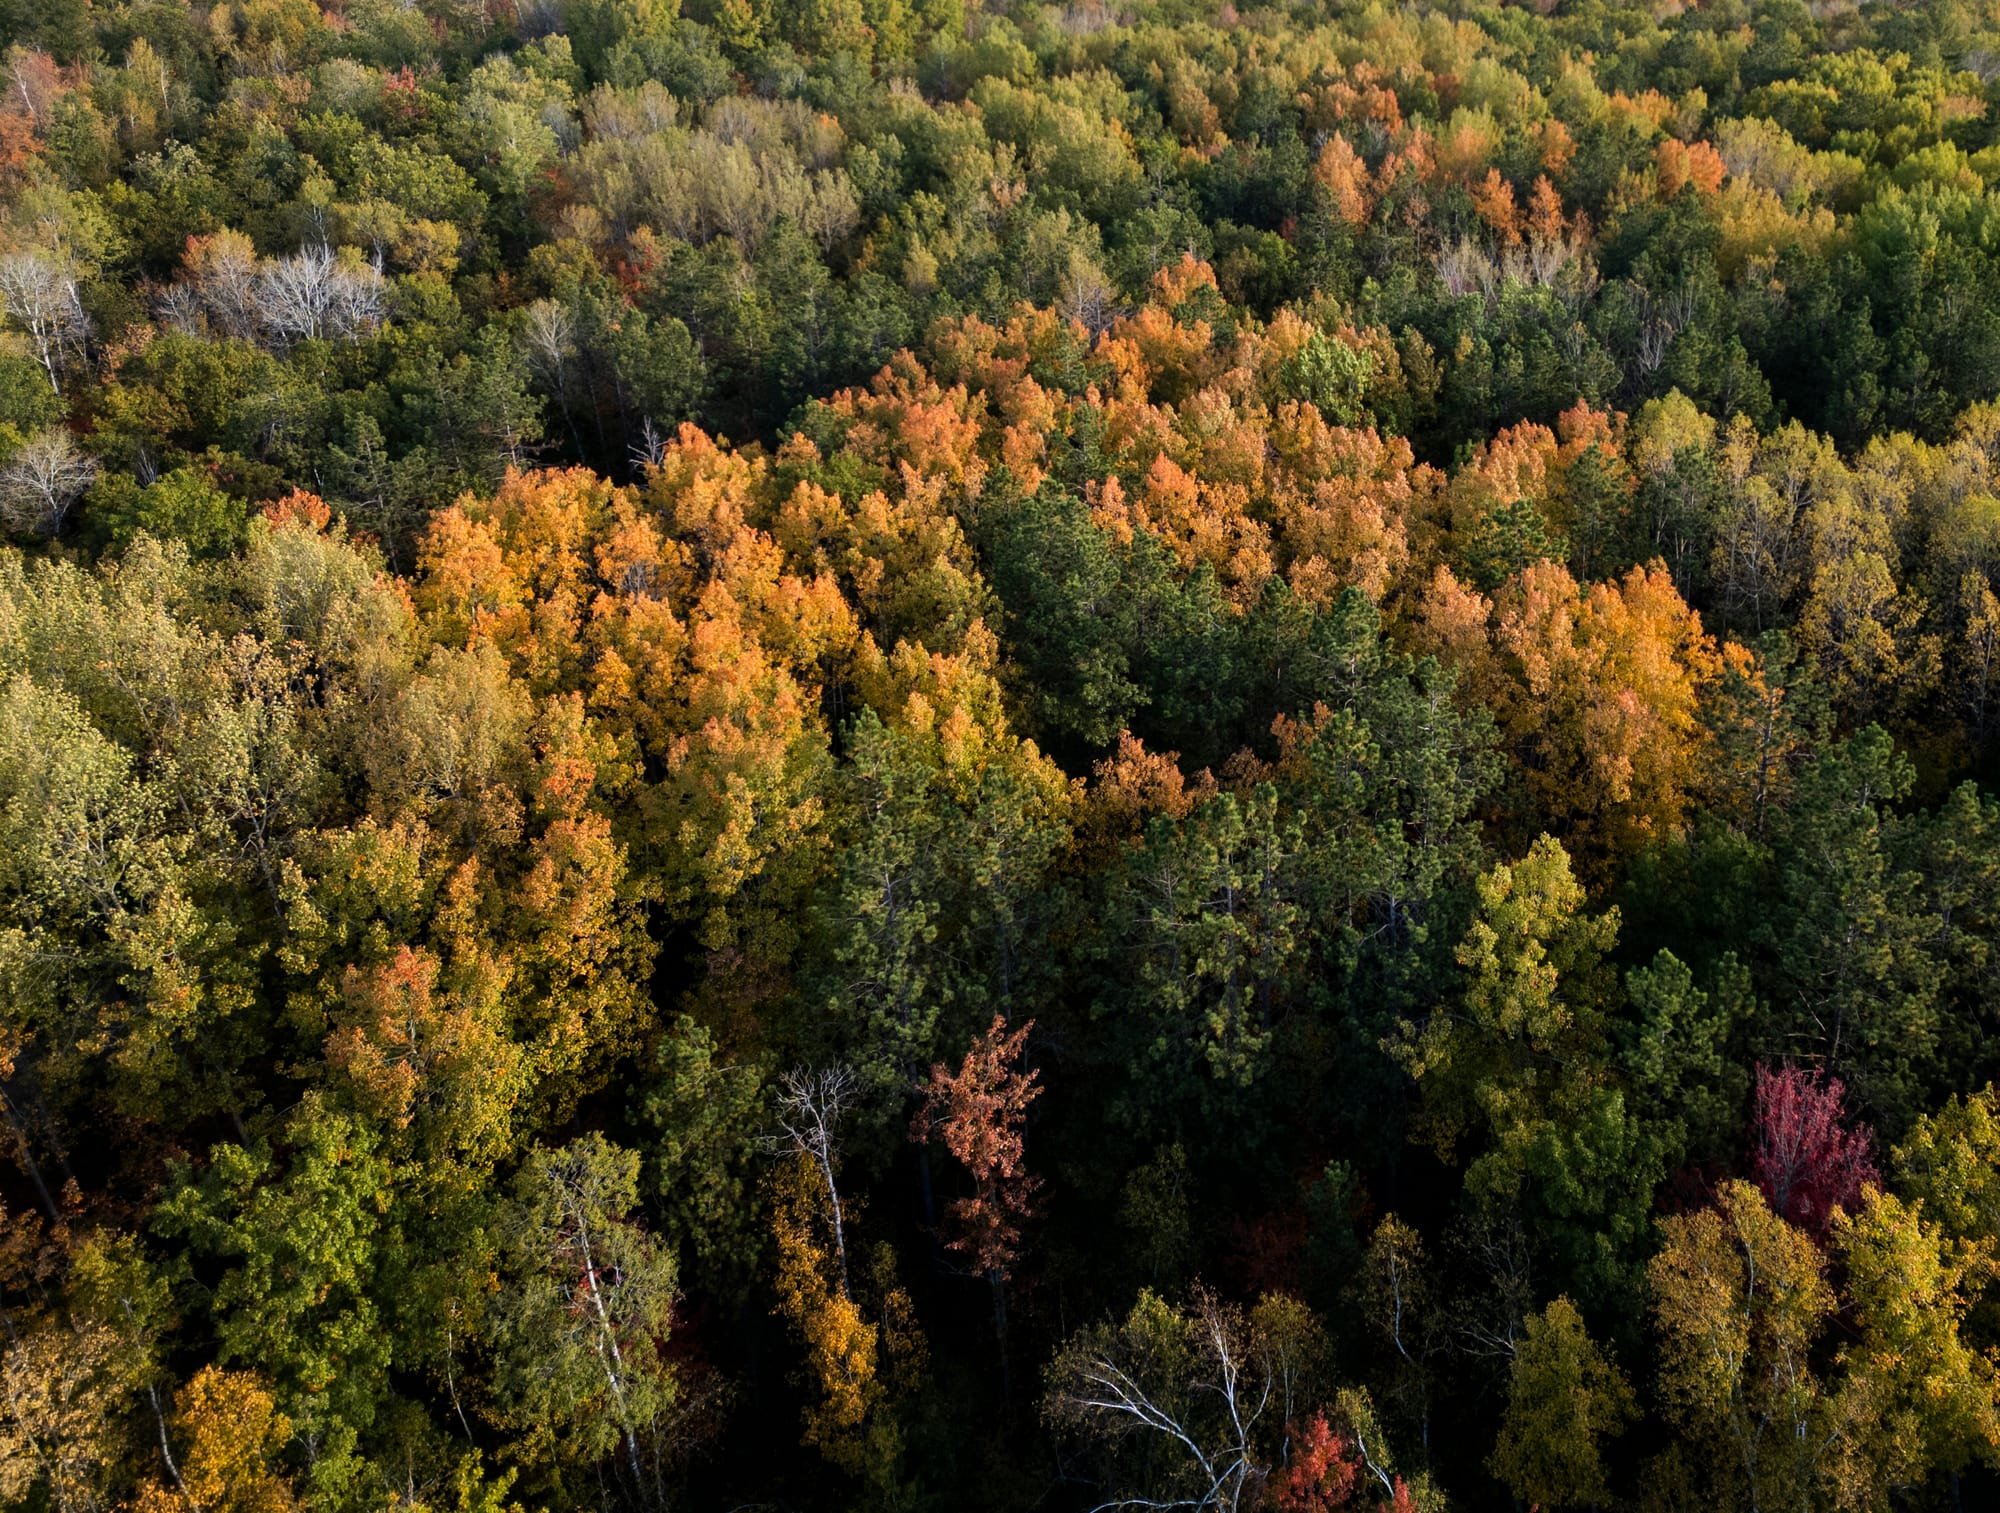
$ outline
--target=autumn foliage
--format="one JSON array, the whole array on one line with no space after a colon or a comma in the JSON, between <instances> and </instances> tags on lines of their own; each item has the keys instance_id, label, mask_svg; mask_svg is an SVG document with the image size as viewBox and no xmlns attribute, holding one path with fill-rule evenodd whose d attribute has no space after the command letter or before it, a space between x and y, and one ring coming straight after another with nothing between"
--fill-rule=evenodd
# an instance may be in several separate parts
<instances>
[{"instance_id":1,"label":"autumn foliage","mask_svg":"<svg viewBox=\"0 0 2000 1513\"><path fill-rule=\"evenodd\" d=\"M0 1513L656 1513L1620 1509L1856 1513L2000 1506L2000 21L1970 2L1274 6L1269 0L477 0L0 0Z\"/></svg>"}]
</instances>

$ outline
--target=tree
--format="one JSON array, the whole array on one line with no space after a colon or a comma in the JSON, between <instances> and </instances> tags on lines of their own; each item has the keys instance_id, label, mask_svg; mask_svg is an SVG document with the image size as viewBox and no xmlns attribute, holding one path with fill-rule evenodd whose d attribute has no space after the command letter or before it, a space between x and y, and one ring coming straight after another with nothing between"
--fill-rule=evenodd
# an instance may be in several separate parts
<instances>
[{"instance_id":1,"label":"tree","mask_svg":"<svg viewBox=\"0 0 2000 1513\"><path fill-rule=\"evenodd\" d=\"M1776 1215L1822 1239L1839 1211L1854 1211L1864 1187L1879 1184L1869 1130L1842 1128L1844 1087L1839 1079L1800 1067L1784 1067L1774 1073L1760 1062L1756 1068L1753 1166L1755 1181Z\"/></svg>"},{"instance_id":2,"label":"tree","mask_svg":"<svg viewBox=\"0 0 2000 1513\"><path fill-rule=\"evenodd\" d=\"M1294 396L1313 405L1330 424L1355 427L1368 419L1365 397L1373 366L1369 353L1315 331L1286 362L1279 381Z\"/></svg>"},{"instance_id":3,"label":"tree","mask_svg":"<svg viewBox=\"0 0 2000 1513\"><path fill-rule=\"evenodd\" d=\"M1847 1500L1856 1505L1880 1505L1887 1487L1922 1483L1941 1472L1954 1477L1976 1458L1991 1464L2000 1456L2000 1377L1990 1352L1976 1349L1961 1337L1961 1326L1975 1293L1991 1281L1994 1256L1989 1246L1954 1241L1939 1225L1924 1220L1919 1205L1905 1203L1869 1184L1854 1212L1839 1211L1833 1221L1833 1246L1845 1264L1847 1301L1858 1335L1842 1349L1844 1417L1853 1425L1858 1450L1841 1470Z\"/></svg>"},{"instance_id":4,"label":"tree","mask_svg":"<svg viewBox=\"0 0 2000 1513\"><path fill-rule=\"evenodd\" d=\"M1761 636L1754 652L1733 641L1724 646L1722 677L1705 699L1702 717L1716 738L1712 757L1701 784L1709 801L1745 832L1761 839L1766 835L1772 815L1790 804L1799 772L1815 743L1825 737L1828 714L1823 695L1784 632L1774 631Z\"/></svg>"},{"instance_id":5,"label":"tree","mask_svg":"<svg viewBox=\"0 0 2000 1513\"><path fill-rule=\"evenodd\" d=\"M2000 1245L2000 1095L1990 1086L1962 1098L1954 1094L1940 1109L1919 1118L1903 1141L1893 1150L1892 1165L1896 1188L1908 1199L1922 1204L1924 1215L1955 1240Z\"/></svg>"},{"instance_id":6,"label":"tree","mask_svg":"<svg viewBox=\"0 0 2000 1513\"><path fill-rule=\"evenodd\" d=\"M276 1408L272 1396L254 1373L228 1371L207 1365L176 1396L174 1437L182 1447L182 1465L173 1490L154 1482L144 1487L135 1506L142 1513L290 1513L298 1502L278 1459L290 1438L291 1424Z\"/></svg>"},{"instance_id":7,"label":"tree","mask_svg":"<svg viewBox=\"0 0 2000 1513\"><path fill-rule=\"evenodd\" d=\"M649 1163L655 1201L662 1211L664 1233L675 1244L685 1273L692 1271L724 1296L739 1296L748 1289L761 1246L763 1224L753 1167L769 1117L770 1099L765 1067L754 1061L734 1063L723 1060L709 1031L684 1014L677 1019L655 1050L655 1075L643 1090L637 1113L657 1132Z\"/></svg>"},{"instance_id":8,"label":"tree","mask_svg":"<svg viewBox=\"0 0 2000 1513\"><path fill-rule=\"evenodd\" d=\"M187 285L198 300L211 329L222 336L245 340L254 338L262 318L255 246L249 237L226 228L208 235L190 238L182 262Z\"/></svg>"},{"instance_id":9,"label":"tree","mask_svg":"<svg viewBox=\"0 0 2000 1513\"><path fill-rule=\"evenodd\" d=\"M1465 976L1461 1002L1435 1011L1422 1025L1405 1020L1392 1048L1416 1080L1424 1101L1419 1131L1443 1154L1474 1142L1464 1175L1468 1194L1481 1208L1511 1224L1538 1210L1545 1218L1528 1228L1581 1288L1621 1288L1627 1253L1637 1244L1658 1172L1659 1153L1626 1110L1623 1092L1613 1080L1608 1026L1616 985L1604 962L1619 929L1616 910L1594 916L1584 912L1585 895L1561 846L1544 835L1518 864L1498 864L1478 881L1478 911L1457 951Z\"/></svg>"},{"instance_id":10,"label":"tree","mask_svg":"<svg viewBox=\"0 0 2000 1513\"><path fill-rule=\"evenodd\" d=\"M94 500L92 526L115 548L124 549L143 531L161 539L182 542L196 555L210 557L228 554L241 544L247 523L246 502L217 488L208 473L191 467L175 468L141 490L110 489Z\"/></svg>"},{"instance_id":11,"label":"tree","mask_svg":"<svg viewBox=\"0 0 2000 1513\"><path fill-rule=\"evenodd\" d=\"M1634 968L1626 975L1626 991L1636 1019L1622 1023L1624 1062L1631 1087L1634 1112L1663 1129L1664 1154L1669 1168L1686 1158L1713 1163L1732 1158L1740 1134L1750 1079L1729 1052L1756 1007L1745 968L1729 954L1718 965L1713 993L1697 986L1692 971L1670 951L1662 948L1649 966Z\"/></svg>"},{"instance_id":12,"label":"tree","mask_svg":"<svg viewBox=\"0 0 2000 1513\"><path fill-rule=\"evenodd\" d=\"M0 521L19 534L59 537L69 510L90 486L98 474L98 462L80 449L67 429L54 428L40 431L24 441L0 470Z\"/></svg>"},{"instance_id":13,"label":"tree","mask_svg":"<svg viewBox=\"0 0 2000 1513\"><path fill-rule=\"evenodd\" d=\"M524 1446L586 1473L608 1463L629 1498L646 1507L664 1506L663 1472L677 1388L675 1370L664 1354L677 1293L672 1255L630 1216L638 1201L639 1157L592 1133L558 1149L537 1149L521 1171L500 1222L506 1273L487 1328L497 1359L493 1386L503 1421L520 1434Z\"/></svg>"},{"instance_id":14,"label":"tree","mask_svg":"<svg viewBox=\"0 0 2000 1513\"><path fill-rule=\"evenodd\" d=\"M17 322L27 334L52 390L61 395L61 376L81 355L92 328L81 302L76 274L60 257L37 249L0 254L0 312Z\"/></svg>"},{"instance_id":15,"label":"tree","mask_svg":"<svg viewBox=\"0 0 2000 1513\"><path fill-rule=\"evenodd\" d=\"M1270 727L1280 749L1275 771L1281 802L1299 813L1304 839L1301 894L1321 937L1315 950L1341 966L1393 976L1397 963L1424 943L1441 897L1470 883L1481 860L1472 810L1499 780L1490 719L1484 710L1462 711L1455 677L1435 661L1400 655L1384 637L1381 612L1358 590L1348 589L1325 612L1313 616L1300 645L1272 651L1291 671L1292 685L1277 701L1312 700L1304 712L1281 712Z\"/></svg>"},{"instance_id":16,"label":"tree","mask_svg":"<svg viewBox=\"0 0 2000 1513\"><path fill-rule=\"evenodd\" d=\"M1772 1213L1756 1188L1740 1181L1723 1185L1714 1208L1662 1220L1662 1248L1648 1267L1660 1344L1660 1379L1669 1414L1702 1454L1716 1493L1753 1507L1809 1506L1841 1438L1842 1426L1812 1360L1814 1344L1837 1302L1824 1277L1824 1259L1810 1237Z\"/></svg>"},{"instance_id":17,"label":"tree","mask_svg":"<svg viewBox=\"0 0 2000 1513\"><path fill-rule=\"evenodd\" d=\"M1873 726L1822 752L1802 773L1779 835L1779 882L1783 904L1774 922L1783 989L1774 1006L1797 1051L1844 1078L1864 1106L1892 1132L1914 1118L1939 1045L1943 966L1936 954L1940 923L1926 910L1922 876L1907 853L1912 825L1892 807L1908 795L1915 773L1884 730Z\"/></svg>"},{"instance_id":18,"label":"tree","mask_svg":"<svg viewBox=\"0 0 2000 1513\"><path fill-rule=\"evenodd\" d=\"M383 311L382 274L350 253L338 254L324 244L304 246L298 253L262 263L255 284L259 318L263 326L282 343L335 338L357 340L381 320Z\"/></svg>"},{"instance_id":19,"label":"tree","mask_svg":"<svg viewBox=\"0 0 2000 1513\"><path fill-rule=\"evenodd\" d=\"M918 1384L924 1351L907 1296L893 1278L892 1255L885 1246L877 1250L871 1278L877 1317L873 1323L864 1314L860 1292L850 1283L839 1199L810 1151L796 1148L771 1172L769 1189L776 1256L776 1312L787 1320L805 1348L806 1380L812 1394L804 1410L804 1440L836 1466L864 1480L878 1498L901 1498L905 1433L897 1410Z\"/></svg>"},{"instance_id":20,"label":"tree","mask_svg":"<svg viewBox=\"0 0 2000 1513\"><path fill-rule=\"evenodd\" d=\"M951 922L949 808L938 789L938 774L926 764L912 742L867 714L855 730L853 780L863 815L861 832L843 851L839 874L819 911L829 959L825 992L835 1032L856 1042L858 1083L880 1115L893 1116L934 1052L942 1015L953 1004L959 984L938 938Z\"/></svg>"},{"instance_id":21,"label":"tree","mask_svg":"<svg viewBox=\"0 0 2000 1513\"><path fill-rule=\"evenodd\" d=\"M178 1321L173 1304L171 1279L145 1255L135 1235L100 1232L86 1236L76 1247L67 1281L72 1319L109 1329L119 1345L112 1367L121 1388L144 1394L155 1432L161 1464L177 1492L191 1497L170 1429L163 1389L171 1385L164 1358L168 1339Z\"/></svg>"},{"instance_id":22,"label":"tree","mask_svg":"<svg viewBox=\"0 0 2000 1513\"><path fill-rule=\"evenodd\" d=\"M851 1300L852 1292L847 1250L845 1217L837 1182L839 1126L852 1105L857 1084L853 1073L843 1066L815 1072L797 1068L780 1078L777 1105L778 1122L789 1151L804 1162L824 1192L842 1299Z\"/></svg>"},{"instance_id":23,"label":"tree","mask_svg":"<svg viewBox=\"0 0 2000 1513\"><path fill-rule=\"evenodd\" d=\"M1207 801L1181 822L1157 815L1149 825L1144 848L1129 855L1113 877L1106 945L1111 973L1095 1012L1111 1018L1127 1071L1126 1114L1137 1122L1186 1120L1195 1110L1240 1109L1267 1069L1272 1039L1299 971L1296 872L1300 854L1297 822L1279 810L1275 789L1265 784L1243 799L1225 793Z\"/></svg>"},{"instance_id":24,"label":"tree","mask_svg":"<svg viewBox=\"0 0 2000 1513\"><path fill-rule=\"evenodd\" d=\"M456 1163L482 1172L514 1146L513 1116L529 1069L521 1048L508 1037L501 1011L499 974L482 960L440 986L440 963L433 953L404 947L380 967L347 969L338 1026L328 1038L324 1053L329 1069L342 1075L355 1106L407 1140L407 1147L432 1181L441 1181Z\"/></svg>"},{"instance_id":25,"label":"tree","mask_svg":"<svg viewBox=\"0 0 2000 1513\"><path fill-rule=\"evenodd\" d=\"M1708 754L1706 732L1698 718L1702 693L1722 670L1715 646L1662 567L1635 568L1618 582L1579 587L1559 565L1545 564L1528 569L1496 597L1493 640L1516 671L1504 686L1499 721L1522 764L1526 790L1535 796L1534 812L1577 832L1571 848L1593 863L1606 851L1616 854L1679 832Z\"/></svg>"},{"instance_id":26,"label":"tree","mask_svg":"<svg viewBox=\"0 0 2000 1513\"><path fill-rule=\"evenodd\" d=\"M1318 1321L1293 1299L1269 1295L1248 1311L1198 1290L1186 1308L1176 1308L1149 1290L1142 1292L1125 1320L1082 1329L1061 1348L1049 1370L1043 1417L1087 1453L1106 1508L1137 1507L1233 1511L1251 1505L1289 1453L1292 1428L1318 1400L1323 1342Z\"/></svg>"},{"instance_id":27,"label":"tree","mask_svg":"<svg viewBox=\"0 0 2000 1513\"><path fill-rule=\"evenodd\" d=\"M1375 1504L1385 1513L1416 1513L1417 1500L1401 1477L1393 1477L1370 1455L1369 1440L1374 1437L1379 1455L1379 1436L1372 1436L1373 1418L1365 1410L1356 1414L1363 1426L1352 1429L1330 1425L1325 1412L1318 1411L1295 1433L1288 1463L1273 1474L1270 1483L1271 1502L1284 1513L1332 1513L1336 1509L1361 1507L1374 1493L1387 1493L1387 1501ZM1347 1404L1358 1404L1358 1394L1341 1394ZM1336 1422L1344 1423L1345 1416L1336 1412Z\"/></svg>"},{"instance_id":28,"label":"tree","mask_svg":"<svg viewBox=\"0 0 2000 1513\"><path fill-rule=\"evenodd\" d=\"M75 1331L52 1321L24 1335L12 1334L0 1366L0 1498L22 1503L39 1491L56 1513L93 1513L110 1506L108 1476L118 1452L113 1362L117 1337L104 1325L88 1325Z\"/></svg>"},{"instance_id":29,"label":"tree","mask_svg":"<svg viewBox=\"0 0 2000 1513\"><path fill-rule=\"evenodd\" d=\"M1492 1459L1493 1470L1529 1503L1552 1508L1602 1502L1608 1494L1601 1442L1614 1437L1636 1416L1636 1402L1625 1376L1588 1335L1580 1315L1567 1298L1559 1298L1528 1322L1511 1364L1507 1407Z\"/></svg>"},{"instance_id":30,"label":"tree","mask_svg":"<svg viewBox=\"0 0 2000 1513\"><path fill-rule=\"evenodd\" d=\"M1416 1430L1422 1450L1429 1452L1435 1361L1443 1346L1436 1277L1418 1230L1393 1213L1383 1216L1369 1240L1356 1283L1368 1324L1389 1355L1389 1404Z\"/></svg>"},{"instance_id":31,"label":"tree","mask_svg":"<svg viewBox=\"0 0 2000 1513\"><path fill-rule=\"evenodd\" d=\"M356 1119L329 1111L318 1095L309 1094L285 1126L287 1149L282 1163L269 1147L216 1146L202 1175L183 1170L155 1220L160 1231L220 1260L224 1267L210 1301L223 1366L242 1363L271 1377L279 1406L310 1453L311 1483L317 1496L344 1497L366 1473L361 1444L391 1397L389 1372L404 1346L385 1326L383 1274L393 1266L404 1241L395 1224L391 1171L371 1133Z\"/></svg>"},{"instance_id":32,"label":"tree","mask_svg":"<svg viewBox=\"0 0 2000 1513\"><path fill-rule=\"evenodd\" d=\"M870 691L894 716L888 723L870 708L850 730L852 757L840 795L852 818L838 865L813 910L817 948L807 970L807 991L826 1016L821 1034L842 1048L854 1067L868 1134L905 1129L905 1109L946 1037L971 1031L986 1008L1004 1012L1027 996L1046 970L1026 947L1035 898L1066 834L1067 785L1033 748L1008 735L998 718L997 691L969 658L932 662L906 642L903 649L876 669L884 684Z\"/></svg>"},{"instance_id":33,"label":"tree","mask_svg":"<svg viewBox=\"0 0 2000 1513\"><path fill-rule=\"evenodd\" d=\"M923 1143L939 1139L975 1180L976 1195L953 1203L951 1213L961 1232L947 1243L969 1257L977 1270L997 1282L1006 1279L1019 1241L1018 1222L1032 1215L1032 1196L1040 1181L1024 1171L1021 1129L1028 1105L1040 1094L1034 1071L1021 1072L1016 1066L1033 1023L1029 1020L1010 1032L999 1016L973 1044L956 1074L941 1064L934 1066L924 1101L912 1123L912 1134Z\"/></svg>"},{"instance_id":34,"label":"tree","mask_svg":"<svg viewBox=\"0 0 2000 1513\"><path fill-rule=\"evenodd\" d=\"M1010 1033L999 1015L973 1045L955 1074L942 1064L934 1065L925 1098L912 1124L912 1137L923 1143L940 1140L974 1180L974 1195L953 1201L948 1211L956 1232L947 1241L947 1247L963 1254L988 1281L993 1297L995 1329L1004 1350L1006 1332L1005 1285L1018 1253L1021 1223L1034 1215L1033 1196L1041 1182L1025 1170L1022 1128L1028 1107L1040 1094L1035 1071L1022 1072L1017 1064L1034 1021L1026 1021Z\"/></svg>"}]
</instances>

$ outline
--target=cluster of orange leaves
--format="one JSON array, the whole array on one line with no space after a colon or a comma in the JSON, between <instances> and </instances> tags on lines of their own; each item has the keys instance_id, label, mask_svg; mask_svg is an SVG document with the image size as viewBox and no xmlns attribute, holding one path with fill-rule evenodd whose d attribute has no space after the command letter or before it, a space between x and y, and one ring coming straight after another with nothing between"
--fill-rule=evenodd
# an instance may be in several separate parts
<instances>
[{"instance_id":1,"label":"cluster of orange leaves","mask_svg":"<svg viewBox=\"0 0 2000 1513\"><path fill-rule=\"evenodd\" d=\"M1317 606L1355 588L1382 607L1391 632L1461 671L1465 696L1489 707L1546 812L1614 849L1680 823L1703 739L1696 705L1720 671L1717 650L1663 572L1638 570L1615 583L1577 584L1563 566L1544 562L1487 596L1453 574L1452 543L1500 503L1527 498L1560 530L1568 471L1590 451L1628 488L1622 419L1578 406L1555 429L1527 424L1502 433L1452 478L1415 460L1406 441L1368 426L1340 426L1286 391L1285 369L1316 329L1291 311L1220 334L1202 312L1217 308L1213 271L1189 257L1157 274L1148 299L1095 336L1051 311L1022 307L1006 321L952 320L861 387L825 401L838 456L798 433L776 451L728 447L685 425L642 485L618 488L580 469L512 476L492 500L467 498L434 519L410 591L417 615L440 645L491 645L536 699L571 698L607 749L596 760L642 777L648 858L669 897L702 910L712 948L742 945L739 896L822 844L821 786L831 710L869 706L890 722L934 734L964 760L1042 760L1007 730L991 601L963 523L1015 496L993 488L1000 469L1023 494L1048 480L1052 437L1088 428L1102 462L1084 490L1094 521L1118 542L1148 531L1187 573L1207 568L1241 612L1276 578ZM1333 322L1327 335L1368 355L1373 386L1402 382L1398 350L1388 333Z\"/></svg>"}]
</instances>

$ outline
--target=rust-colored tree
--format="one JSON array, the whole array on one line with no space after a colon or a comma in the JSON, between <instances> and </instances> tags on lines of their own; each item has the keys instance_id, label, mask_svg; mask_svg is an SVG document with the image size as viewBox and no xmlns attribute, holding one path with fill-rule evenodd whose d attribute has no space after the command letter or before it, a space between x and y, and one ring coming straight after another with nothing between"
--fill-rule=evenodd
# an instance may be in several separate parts
<instances>
[{"instance_id":1,"label":"rust-colored tree","mask_svg":"<svg viewBox=\"0 0 2000 1513\"><path fill-rule=\"evenodd\" d=\"M933 1067L929 1087L912 1126L912 1137L925 1143L940 1141L973 1178L974 1192L950 1205L947 1247L969 1258L973 1268L987 1279L992 1292L996 1334L1001 1344L1003 1380L1005 1376L1006 1283L1019 1253L1021 1223L1033 1215L1033 1195L1041 1183L1025 1169L1023 1127L1028 1106L1040 1093L1034 1070L1022 1070L1019 1063L1032 1020L1009 1032L1004 1018L996 1015L988 1029L977 1038L955 1074L941 1063Z\"/></svg>"}]
</instances>

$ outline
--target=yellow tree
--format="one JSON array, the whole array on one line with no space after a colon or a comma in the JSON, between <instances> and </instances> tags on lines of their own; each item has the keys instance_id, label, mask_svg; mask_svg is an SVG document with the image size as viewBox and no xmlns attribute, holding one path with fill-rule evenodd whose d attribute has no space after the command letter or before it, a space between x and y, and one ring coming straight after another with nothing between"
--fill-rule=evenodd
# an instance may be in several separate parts
<instances>
[{"instance_id":1,"label":"yellow tree","mask_svg":"<svg viewBox=\"0 0 2000 1513\"><path fill-rule=\"evenodd\" d=\"M123 1407L116 1366L119 1344L115 1331L101 1324L86 1324L74 1329L55 1321L12 1336L0 1365L0 1500L19 1505L39 1494L55 1513L93 1513L107 1505L110 1478L121 1447L118 1419Z\"/></svg>"},{"instance_id":2,"label":"yellow tree","mask_svg":"<svg viewBox=\"0 0 2000 1513\"><path fill-rule=\"evenodd\" d=\"M1837 1302L1824 1274L1825 1260L1809 1236L1772 1214L1755 1186L1735 1180L1722 1186L1716 1207L1662 1221L1662 1248L1649 1267L1659 1345L1659 1378L1669 1417L1693 1445L1710 1473L1714 1495L1745 1507L1804 1509L1813 1506L1841 1437L1841 1424L1813 1362L1813 1347Z\"/></svg>"},{"instance_id":3,"label":"yellow tree","mask_svg":"<svg viewBox=\"0 0 2000 1513\"><path fill-rule=\"evenodd\" d=\"M804 1372L809 1391L803 1438L831 1463L868 1483L879 1495L893 1498L901 1480L904 1438L897 1402L914 1386L921 1372L925 1350L907 1297L894 1281L885 1247L876 1253L870 1277L879 1296L880 1322L868 1321L845 1269L846 1224L857 1217L858 1205L835 1199L811 1153L795 1150L774 1167L769 1186L776 1255L776 1311L791 1326L805 1349ZM844 1221L838 1231L832 1221L838 1212Z\"/></svg>"},{"instance_id":4,"label":"yellow tree","mask_svg":"<svg viewBox=\"0 0 2000 1513\"><path fill-rule=\"evenodd\" d=\"M1527 1502L1549 1508L1601 1503L1609 1495L1601 1449L1605 1440L1616 1437L1637 1413L1632 1390L1622 1371L1590 1338L1579 1312L1564 1296L1527 1321L1510 1366L1507 1407L1491 1461L1493 1471Z\"/></svg>"},{"instance_id":5,"label":"yellow tree","mask_svg":"<svg viewBox=\"0 0 2000 1513\"><path fill-rule=\"evenodd\" d=\"M296 1495L277 1461L291 1437L291 1424L276 1408L273 1397L253 1373L205 1367L177 1394L172 1437L179 1448L177 1484L171 1488L155 1481L142 1488L135 1504L138 1513L290 1513L297 1505Z\"/></svg>"},{"instance_id":6,"label":"yellow tree","mask_svg":"<svg viewBox=\"0 0 2000 1513\"><path fill-rule=\"evenodd\" d=\"M1852 1430L1836 1467L1835 1495L1848 1506L1885 1507L1889 1487L1919 1484L1939 1473L1956 1474L1976 1457L1992 1463L2000 1449L1999 1379L1992 1355L1975 1349L1960 1336L1971 1290L1991 1278L1993 1245L1956 1241L1922 1216L1921 1207L1869 1187L1857 1215L1836 1214L1831 1244L1845 1264L1847 1304L1857 1334L1840 1354L1845 1374L1840 1386L1838 1418Z\"/></svg>"},{"instance_id":7,"label":"yellow tree","mask_svg":"<svg viewBox=\"0 0 2000 1513\"><path fill-rule=\"evenodd\" d=\"M1594 865L1680 829L1707 753L1708 735L1699 718L1702 693L1720 674L1719 653L1663 567L1635 568L1618 582L1581 588L1559 564L1532 566L1502 592L1496 605L1493 642L1510 674L1495 713L1522 771L1535 822L1575 836L1572 847Z\"/></svg>"}]
</instances>

